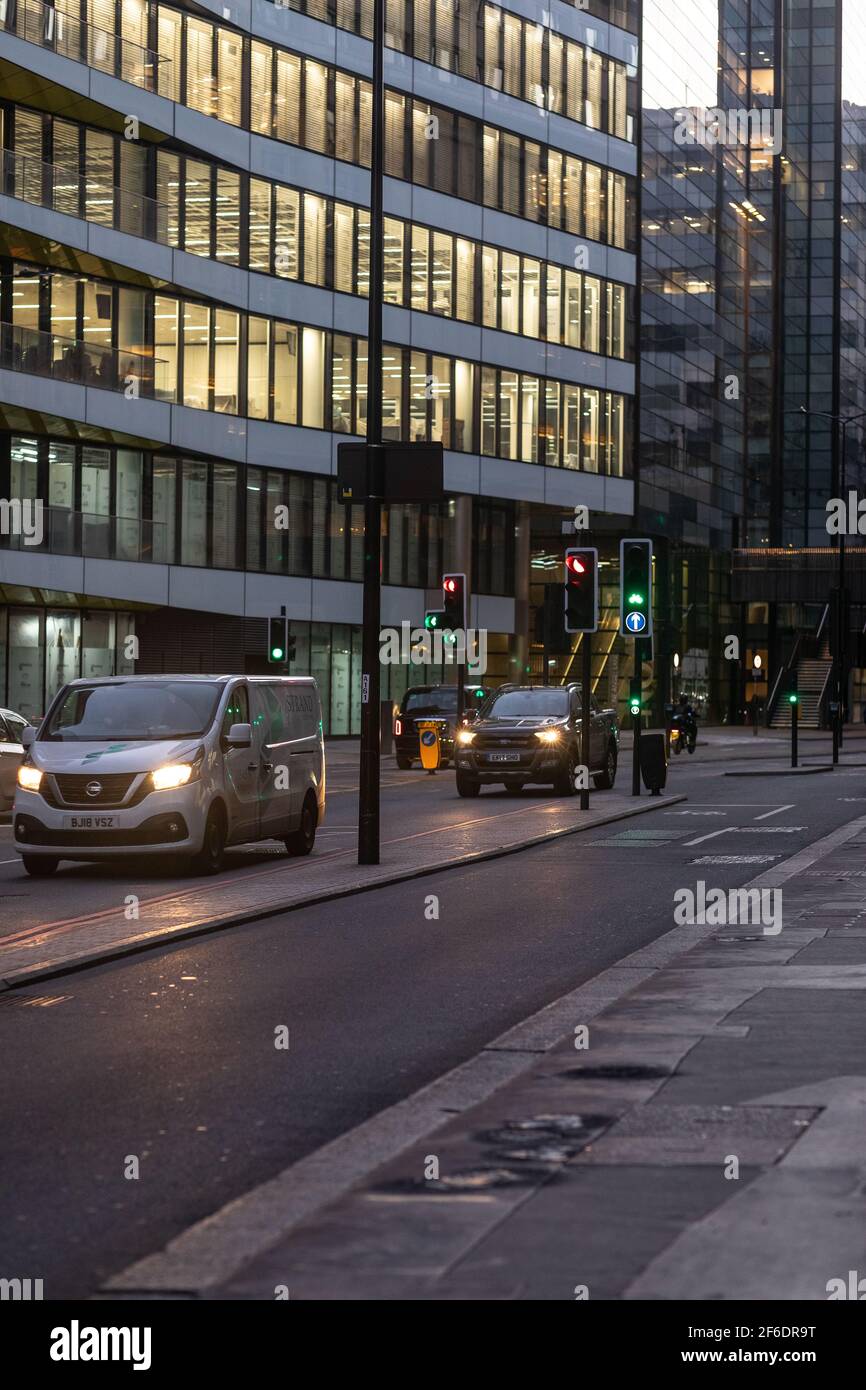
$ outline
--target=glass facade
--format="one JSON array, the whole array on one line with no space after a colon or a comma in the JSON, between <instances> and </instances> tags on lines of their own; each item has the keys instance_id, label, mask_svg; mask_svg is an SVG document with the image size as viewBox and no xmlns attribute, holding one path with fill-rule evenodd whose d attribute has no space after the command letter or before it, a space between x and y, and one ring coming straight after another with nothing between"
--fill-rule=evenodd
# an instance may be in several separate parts
<instances>
[{"instance_id":1,"label":"glass facade","mask_svg":"<svg viewBox=\"0 0 866 1390\"><path fill-rule=\"evenodd\" d=\"M132 595L153 593L142 563L221 573L226 594L242 593L229 574L256 576L249 593L268 593L265 575L309 579L315 613L342 616L336 583L359 585L363 558L362 508L340 502L331 470L338 440L366 433L368 360L363 300L370 288L370 217L362 199L370 152L369 49L291 18L260 13L270 27L267 41L186 5L63 0L63 22L29 27L28 40L166 97L225 129L177 113L177 137L128 129L106 83L103 105L58 100L51 79L0 100L1 191L17 201L12 228L0 242L0 368L95 389L66 394L79 419L50 413L65 392L45 386L45 408L5 419L0 441L0 492L44 504L45 535L32 547L18 534L0 537L13 572L26 574L28 551L51 576L56 555L136 563L83 571L128 581ZM486 459L630 481L633 475L634 395L627 390L636 356L637 181L633 154L638 131L636 5L595 0L573 25L479 1L387 0L388 46L455 77L418 93L436 74L393 63L414 80L386 90L386 202L384 260L388 339L382 351L384 440L442 442L455 477L473 479L480 495L383 508L383 582L414 594L406 606L418 617L446 567L463 569L506 631L489 633L490 669L499 680L524 669L526 586L517 561L529 522L527 503L480 493L482 488L543 497L541 474L491 466ZM260 617L239 616L247 598L232 598L237 617L151 608L143 596L136 621L151 623L148 662L218 659L254 671L263 657ZM294 622L299 670L313 671L322 689L328 733L358 732L359 633L351 624ZM113 650L106 634L85 640L82 597L58 594L12 642L7 621L4 655L34 646L34 684L46 697L73 668L70 652ZM632 489L562 476L537 512L556 535L575 490L625 508ZM286 8L364 36L370 0L302 0ZM36 235L39 219L24 202L90 223L64 243ZM112 405L98 390L147 397L182 411ZM247 439L246 464L222 457L206 438ZM390 695L435 673L407 668L387 675ZM249 132L250 168L232 165L239 131ZM196 428L193 409L229 417ZM18 26L20 9L0 16L0 27ZM467 215L467 202L507 217ZM630 27L608 35L600 20ZM329 446L307 430L336 434Z\"/></svg>"},{"instance_id":2,"label":"glass facade","mask_svg":"<svg viewBox=\"0 0 866 1390\"><path fill-rule=\"evenodd\" d=\"M210 162L105 135L106 180L66 172L89 163L92 129L11 104L0 108L0 142L4 147L5 190L17 197L154 239L189 252L257 271L353 294L369 293L369 213L363 208L292 187L239 174ZM390 216L386 220L386 298L389 303L627 360L634 360L634 290L629 286Z\"/></svg>"},{"instance_id":3,"label":"glass facade","mask_svg":"<svg viewBox=\"0 0 866 1390\"><path fill-rule=\"evenodd\" d=\"M0 496L43 501L45 522L42 543L28 546L21 537L0 536L0 545L36 553L81 554L90 557L355 581L362 578L363 507L341 503L333 478L128 448L100 446L7 433L0 436ZM446 558L447 504L387 504L383 521L383 578L386 583L407 587L438 587ZM514 575L514 503L474 503L476 590L505 596L511 592Z\"/></svg>"},{"instance_id":4,"label":"glass facade","mask_svg":"<svg viewBox=\"0 0 866 1390\"><path fill-rule=\"evenodd\" d=\"M51 344L47 373L90 385L124 389L140 359L153 360L153 393L157 399L199 409L345 433L363 433L366 428L366 340L318 328L241 314L228 308L15 263L0 265L0 332L12 330L3 364L25 372L38 369L17 337L22 332ZM532 463L626 476L630 465L630 396L487 366L479 373L474 363L393 345L384 345L385 439L435 440L456 451L477 452ZM574 275L578 304L599 299L600 281ZM600 333L601 311L582 309L583 331ZM618 316L610 310L604 316L607 332Z\"/></svg>"}]
</instances>

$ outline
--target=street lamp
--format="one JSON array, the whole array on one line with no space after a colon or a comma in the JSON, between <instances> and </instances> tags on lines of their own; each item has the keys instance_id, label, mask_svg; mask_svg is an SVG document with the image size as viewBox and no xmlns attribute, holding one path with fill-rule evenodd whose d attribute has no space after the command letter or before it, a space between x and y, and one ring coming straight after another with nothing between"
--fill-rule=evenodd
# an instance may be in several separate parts
<instances>
[{"instance_id":1,"label":"street lamp","mask_svg":"<svg viewBox=\"0 0 866 1390\"><path fill-rule=\"evenodd\" d=\"M846 590L846 555L844 531L839 531L838 575L835 614L835 634L832 634L835 698L835 710L833 720L833 763L838 764L839 751L843 740L843 699L844 657L846 634L843 629L845 606L844 598ZM838 416L820 411L808 409L805 405L801 405L798 412L809 419L813 416L824 419L841 428L842 443L839 461L839 494L843 501L846 485L847 443L848 427L866 418L866 410L850 416Z\"/></svg>"},{"instance_id":2,"label":"street lamp","mask_svg":"<svg viewBox=\"0 0 866 1390\"><path fill-rule=\"evenodd\" d=\"M752 708L753 736L757 737L757 729L758 709L759 705L756 685L761 678L762 666L762 658L760 653L754 652L752 660L752 679L753 685Z\"/></svg>"}]
</instances>

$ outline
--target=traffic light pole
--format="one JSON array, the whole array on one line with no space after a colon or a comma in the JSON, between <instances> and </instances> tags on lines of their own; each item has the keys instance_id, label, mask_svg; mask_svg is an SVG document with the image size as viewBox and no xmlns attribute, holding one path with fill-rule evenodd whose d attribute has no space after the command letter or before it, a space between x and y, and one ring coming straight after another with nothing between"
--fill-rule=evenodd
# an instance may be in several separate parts
<instances>
[{"instance_id":1,"label":"traffic light pole","mask_svg":"<svg viewBox=\"0 0 866 1390\"><path fill-rule=\"evenodd\" d=\"M791 768L797 768L798 764L798 702L794 701L791 705Z\"/></svg>"},{"instance_id":2,"label":"traffic light pole","mask_svg":"<svg viewBox=\"0 0 866 1390\"><path fill-rule=\"evenodd\" d=\"M582 682L581 759L583 766L581 781L586 780L586 786L580 786L580 810L589 810L589 791L588 782L591 752L591 700L590 696L591 678L592 644L591 634L585 632L582 637Z\"/></svg>"},{"instance_id":3,"label":"traffic light pole","mask_svg":"<svg viewBox=\"0 0 866 1390\"><path fill-rule=\"evenodd\" d=\"M361 724L359 786L358 863L366 866L380 863L380 764L381 742L380 715L381 536L382 498L370 495L374 482L377 492L380 484L371 465L372 454L368 452L368 483L364 519ZM367 377L367 450L382 445L382 312L383 290L384 61L385 0L373 0L373 31L370 236Z\"/></svg>"},{"instance_id":4,"label":"traffic light pole","mask_svg":"<svg viewBox=\"0 0 866 1390\"><path fill-rule=\"evenodd\" d=\"M640 704L637 712L633 717L633 754L632 777L632 796L641 796L640 751L641 723ZM635 678L640 688L642 681L642 657L639 644L636 640L634 644L635 658Z\"/></svg>"}]
</instances>

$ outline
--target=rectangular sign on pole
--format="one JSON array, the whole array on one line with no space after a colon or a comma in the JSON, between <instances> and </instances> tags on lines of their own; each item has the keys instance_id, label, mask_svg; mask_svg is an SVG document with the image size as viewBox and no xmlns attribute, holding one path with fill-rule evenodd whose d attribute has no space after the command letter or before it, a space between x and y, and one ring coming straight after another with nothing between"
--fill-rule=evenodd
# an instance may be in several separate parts
<instances>
[{"instance_id":1,"label":"rectangular sign on pole","mask_svg":"<svg viewBox=\"0 0 866 1390\"><path fill-rule=\"evenodd\" d=\"M364 443L345 442L338 445L337 479L340 496L343 502L362 501L369 496L375 496L389 502L439 502L444 496L444 449L442 443L389 443L373 448Z\"/></svg>"}]
</instances>

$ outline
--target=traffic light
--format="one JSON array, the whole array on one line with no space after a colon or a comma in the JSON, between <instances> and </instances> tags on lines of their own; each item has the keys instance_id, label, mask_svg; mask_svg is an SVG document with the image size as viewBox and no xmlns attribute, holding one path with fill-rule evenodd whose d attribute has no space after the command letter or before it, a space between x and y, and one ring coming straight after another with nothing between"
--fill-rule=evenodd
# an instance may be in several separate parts
<instances>
[{"instance_id":1,"label":"traffic light","mask_svg":"<svg viewBox=\"0 0 866 1390\"><path fill-rule=\"evenodd\" d=\"M638 718L641 713L642 698L641 677L635 677L630 680L629 711L632 717Z\"/></svg>"},{"instance_id":2,"label":"traffic light","mask_svg":"<svg viewBox=\"0 0 866 1390\"><path fill-rule=\"evenodd\" d=\"M623 539L620 543L620 628L623 636L648 637L652 635L652 541L647 539Z\"/></svg>"},{"instance_id":3,"label":"traffic light","mask_svg":"<svg viewBox=\"0 0 866 1390\"><path fill-rule=\"evenodd\" d=\"M595 633L598 627L598 551L594 548L572 548L565 551L565 630L569 633Z\"/></svg>"},{"instance_id":4,"label":"traffic light","mask_svg":"<svg viewBox=\"0 0 866 1390\"><path fill-rule=\"evenodd\" d=\"M272 664L285 664L288 659L288 621L286 617L269 618L268 662Z\"/></svg>"},{"instance_id":5,"label":"traffic light","mask_svg":"<svg viewBox=\"0 0 866 1390\"><path fill-rule=\"evenodd\" d=\"M466 630L466 574L445 574L442 581L444 621L444 627L453 630Z\"/></svg>"},{"instance_id":6,"label":"traffic light","mask_svg":"<svg viewBox=\"0 0 866 1390\"><path fill-rule=\"evenodd\" d=\"M426 630L433 630L445 628L445 610L426 610L424 624Z\"/></svg>"}]
</instances>

